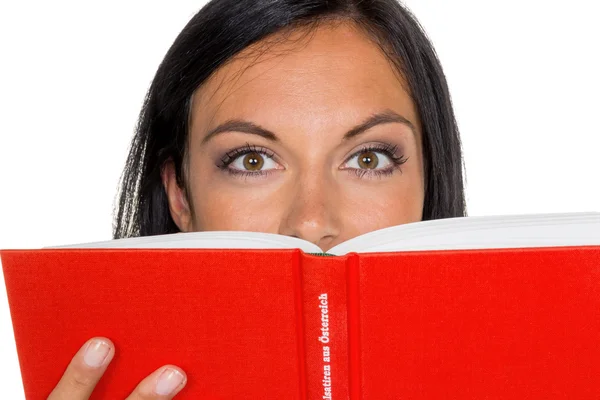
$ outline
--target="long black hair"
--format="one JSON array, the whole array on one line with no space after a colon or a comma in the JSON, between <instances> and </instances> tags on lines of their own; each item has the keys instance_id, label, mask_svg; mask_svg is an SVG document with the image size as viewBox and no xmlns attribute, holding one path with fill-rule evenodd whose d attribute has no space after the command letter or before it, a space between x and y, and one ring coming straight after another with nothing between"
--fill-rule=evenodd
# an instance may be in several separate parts
<instances>
[{"instance_id":1,"label":"long black hair","mask_svg":"<svg viewBox=\"0 0 600 400\"><path fill-rule=\"evenodd\" d=\"M188 121L192 95L218 68L248 46L278 32L299 27L315 27L318 23L329 20L348 21L363 29L380 47L394 64L405 80L421 121L425 181L424 220L461 216L465 215L462 156L459 134L445 77L433 47L418 22L409 11L395 0L213 0L204 6L189 22L178 36L162 61L146 96L121 180L115 212L113 231L114 238L172 233L179 231L170 214L167 196L161 180L161 166L170 158L174 162L178 183L184 188L183 164L189 128Z\"/></svg>"}]
</instances>

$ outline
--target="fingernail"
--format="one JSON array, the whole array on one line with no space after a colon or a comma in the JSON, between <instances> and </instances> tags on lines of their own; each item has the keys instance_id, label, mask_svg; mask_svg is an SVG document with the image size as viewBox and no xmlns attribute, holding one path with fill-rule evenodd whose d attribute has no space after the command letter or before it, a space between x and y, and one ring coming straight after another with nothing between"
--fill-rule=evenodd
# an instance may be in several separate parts
<instances>
[{"instance_id":1,"label":"fingernail","mask_svg":"<svg viewBox=\"0 0 600 400\"><path fill-rule=\"evenodd\" d=\"M175 391L174 390L178 388L183 381L184 377L178 370L171 368L166 368L161 374L158 379L155 389L156 394L161 395L168 395Z\"/></svg>"},{"instance_id":2,"label":"fingernail","mask_svg":"<svg viewBox=\"0 0 600 400\"><path fill-rule=\"evenodd\" d=\"M110 345L106 342L102 340L96 339L89 343L85 351L83 359L85 363L90 367L97 368L102 366L108 355L110 351Z\"/></svg>"}]
</instances>

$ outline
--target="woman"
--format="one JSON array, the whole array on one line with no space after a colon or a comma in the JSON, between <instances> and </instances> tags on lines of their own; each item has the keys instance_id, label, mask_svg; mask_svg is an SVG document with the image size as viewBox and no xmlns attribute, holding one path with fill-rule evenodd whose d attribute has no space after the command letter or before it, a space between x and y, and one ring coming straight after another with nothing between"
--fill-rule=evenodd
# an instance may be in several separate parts
<instances>
[{"instance_id":1,"label":"woman","mask_svg":"<svg viewBox=\"0 0 600 400\"><path fill-rule=\"evenodd\" d=\"M419 220L461 216L465 215L460 140L444 75L429 41L410 13L393 0L213 0L194 16L178 37L159 67L146 99L124 173L116 215L114 238L202 230L247 230L277 233L306 239L326 250L345 240L373 230ZM95 338L86 343L74 358L49 399L87 399L114 355L114 346L107 338ZM165 399L174 397L185 385L185 372L174 366L163 366L142 381L129 399Z\"/></svg>"}]
</instances>

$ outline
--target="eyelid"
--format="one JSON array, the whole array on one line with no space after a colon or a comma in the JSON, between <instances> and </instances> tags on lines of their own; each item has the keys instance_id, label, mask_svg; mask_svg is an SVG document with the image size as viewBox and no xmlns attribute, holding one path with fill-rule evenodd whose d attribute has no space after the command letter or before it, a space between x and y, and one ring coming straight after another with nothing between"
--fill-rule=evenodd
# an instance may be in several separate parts
<instances>
[{"instance_id":1,"label":"eyelid","mask_svg":"<svg viewBox=\"0 0 600 400\"><path fill-rule=\"evenodd\" d=\"M343 165L347 163L353 158L362 153L371 151L383 153L391 159L395 163L396 163L405 157L402 155L397 156L399 146L388 143L368 143L362 145L349 156L344 160Z\"/></svg>"},{"instance_id":2,"label":"eyelid","mask_svg":"<svg viewBox=\"0 0 600 400\"><path fill-rule=\"evenodd\" d=\"M238 158L241 156L252 153L257 153L265 156L271 159L278 164L281 165L276 154L271 150L265 147L261 146L252 145L248 143L246 145L239 147L233 149L228 151L220 158L220 163L217 165L221 168L226 168Z\"/></svg>"},{"instance_id":3,"label":"eyelid","mask_svg":"<svg viewBox=\"0 0 600 400\"><path fill-rule=\"evenodd\" d=\"M398 146L387 143L377 143L375 144L365 144L361 146L361 148L353 152L346 160L340 168L342 170L354 174L359 179L374 179L392 175L397 171L402 173L401 166L408 161L408 157L406 157L398 151ZM389 159L390 165L384 168L367 169L351 167L345 167L354 157L366 152L372 152L381 153Z\"/></svg>"},{"instance_id":4,"label":"eyelid","mask_svg":"<svg viewBox=\"0 0 600 400\"><path fill-rule=\"evenodd\" d=\"M270 175L279 171L285 170L285 166L280 162L277 155L271 150L265 147L253 145L246 143L246 145L227 151L220 159L216 166L217 168L231 177L237 179L253 179L251 180L266 178ZM277 166L276 168L262 169L255 171L253 171L237 168L232 165L241 157L252 153L257 153L268 159Z\"/></svg>"}]
</instances>

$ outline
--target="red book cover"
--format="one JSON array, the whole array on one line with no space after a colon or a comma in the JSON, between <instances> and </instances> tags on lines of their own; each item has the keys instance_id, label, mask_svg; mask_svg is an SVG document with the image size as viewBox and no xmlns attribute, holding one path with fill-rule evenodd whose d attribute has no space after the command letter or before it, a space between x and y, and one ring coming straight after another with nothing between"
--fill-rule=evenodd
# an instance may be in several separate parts
<instances>
[{"instance_id":1,"label":"red book cover","mask_svg":"<svg viewBox=\"0 0 600 400\"><path fill-rule=\"evenodd\" d=\"M600 399L600 246L571 247L357 254L329 257L309 255L297 250L76 249L8 250L0 252L24 385L27 399L45 399L59 379L74 353L90 337L103 335L114 341L117 353L91 399L125 398L141 379L163 364L176 364L186 371L189 382L176 399L284 398L289 399L349 399L513 398Z\"/></svg>"}]
</instances>

